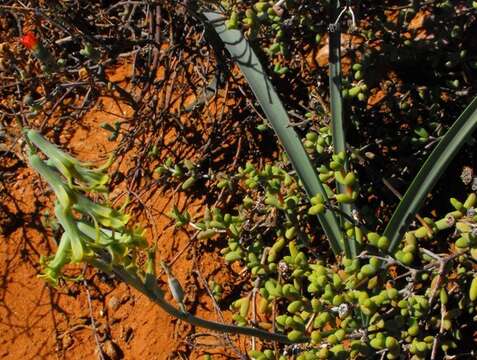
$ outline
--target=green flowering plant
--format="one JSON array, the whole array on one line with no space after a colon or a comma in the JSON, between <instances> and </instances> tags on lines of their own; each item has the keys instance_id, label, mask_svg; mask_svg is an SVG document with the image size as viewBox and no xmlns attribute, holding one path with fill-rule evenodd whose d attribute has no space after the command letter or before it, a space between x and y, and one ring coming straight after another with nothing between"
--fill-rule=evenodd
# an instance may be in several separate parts
<instances>
[{"instance_id":1,"label":"green flowering plant","mask_svg":"<svg viewBox=\"0 0 477 360\"><path fill-rule=\"evenodd\" d=\"M54 207L55 215L64 232L60 240L58 250L53 258L43 260L44 268L42 277L56 286L64 265L70 263L89 262L106 250L109 255L112 264L120 263L127 266L134 264L134 258L138 250L146 249L147 244L144 237L144 231L137 227L132 229L128 225L130 217L125 211L127 201L121 209L114 209L107 205L105 200L101 203L93 202L86 194L94 194L105 195L107 188L108 177L105 171L111 163L111 158L104 166L95 169L77 160L43 138L36 130L25 130L27 138L32 147L29 154L30 165L46 180L53 190L57 199ZM36 150L40 151L47 159L42 159Z\"/></svg>"}]
</instances>

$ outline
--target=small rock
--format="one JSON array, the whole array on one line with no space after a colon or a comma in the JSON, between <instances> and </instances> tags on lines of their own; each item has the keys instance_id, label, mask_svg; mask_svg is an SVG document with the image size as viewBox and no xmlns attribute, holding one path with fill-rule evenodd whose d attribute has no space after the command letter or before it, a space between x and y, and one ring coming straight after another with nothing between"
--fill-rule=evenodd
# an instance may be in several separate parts
<instances>
[{"instance_id":1,"label":"small rock","mask_svg":"<svg viewBox=\"0 0 477 360\"><path fill-rule=\"evenodd\" d=\"M120 355L118 347L115 343L110 340L106 340L102 345L102 350L107 357L112 360L116 360L120 359Z\"/></svg>"},{"instance_id":2,"label":"small rock","mask_svg":"<svg viewBox=\"0 0 477 360\"><path fill-rule=\"evenodd\" d=\"M109 300L107 305L110 310L115 311L119 308L120 304L121 304L118 298L114 296L112 296Z\"/></svg>"},{"instance_id":3,"label":"small rock","mask_svg":"<svg viewBox=\"0 0 477 360\"><path fill-rule=\"evenodd\" d=\"M67 349L73 344L73 340L70 334L69 335L68 333L64 335L62 339L62 345L63 349Z\"/></svg>"},{"instance_id":4,"label":"small rock","mask_svg":"<svg viewBox=\"0 0 477 360\"><path fill-rule=\"evenodd\" d=\"M127 326L122 329L122 339L127 343L132 339L133 335L133 331L132 327L128 326Z\"/></svg>"}]
</instances>

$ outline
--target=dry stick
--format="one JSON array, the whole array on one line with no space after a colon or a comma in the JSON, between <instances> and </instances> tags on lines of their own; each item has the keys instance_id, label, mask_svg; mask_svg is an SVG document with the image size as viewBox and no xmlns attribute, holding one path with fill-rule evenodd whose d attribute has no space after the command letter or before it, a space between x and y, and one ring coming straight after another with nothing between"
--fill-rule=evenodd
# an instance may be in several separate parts
<instances>
[{"instance_id":1,"label":"dry stick","mask_svg":"<svg viewBox=\"0 0 477 360\"><path fill-rule=\"evenodd\" d=\"M105 360L105 358L101 348L101 346L97 332L95 321L93 314L92 303L90 294L88 286L87 280L83 280L83 283L85 287L87 296L88 305L91 323L91 325L93 332L94 338L97 346L98 354L98 358L101 360ZM87 267L87 265L84 266L83 273L83 275Z\"/></svg>"},{"instance_id":2,"label":"dry stick","mask_svg":"<svg viewBox=\"0 0 477 360\"><path fill-rule=\"evenodd\" d=\"M251 293L252 309L252 317L253 325L256 325L257 321L256 316L256 295L259 288L261 284L261 277L257 277L255 281L255 283ZM270 250L270 247L266 247L263 252L262 255L261 261L261 265L264 265L265 263ZM255 337L252 337L252 349L255 350L256 343L255 345L256 340Z\"/></svg>"},{"instance_id":3,"label":"dry stick","mask_svg":"<svg viewBox=\"0 0 477 360\"><path fill-rule=\"evenodd\" d=\"M137 101L141 100L147 92L155 76L159 61L159 48L156 46L154 46L153 51L153 60L152 67L149 74L148 80L144 88L143 88ZM158 4L155 8L155 17L151 14L150 25L151 23L151 31L154 31L154 39L157 44L160 44L160 35L162 18L161 9Z\"/></svg>"},{"instance_id":4,"label":"dry stick","mask_svg":"<svg viewBox=\"0 0 477 360\"><path fill-rule=\"evenodd\" d=\"M225 318L224 320L223 314L212 293L207 283L203 277L202 276L199 270L194 270L194 271L197 275L199 279L203 284L203 285L211 299L214 307L219 318L222 323L225 323ZM246 360L247 358L240 350L231 340L229 335L225 333L225 337L229 346L241 357L239 358Z\"/></svg>"},{"instance_id":5,"label":"dry stick","mask_svg":"<svg viewBox=\"0 0 477 360\"><path fill-rule=\"evenodd\" d=\"M241 334L249 336L253 336L270 341L277 341L283 343L293 343L286 335L273 333L260 329L249 327L245 327L234 325L229 325L207 320L197 317L190 313L181 311L172 305L163 298L157 295L153 288L147 288L142 279L137 275L129 272L122 267L111 263L105 254L104 256L89 260L91 264L107 274L114 274L123 281L137 290L142 293L159 306L170 315L184 321L196 326L219 332ZM301 342L309 341L309 338L303 338Z\"/></svg>"},{"instance_id":6,"label":"dry stick","mask_svg":"<svg viewBox=\"0 0 477 360\"><path fill-rule=\"evenodd\" d=\"M447 313L445 305L441 302L441 320L440 325L439 332L435 337L433 343L431 354L431 360L435 360L436 359L437 349L440 337L444 331L444 323L445 317Z\"/></svg>"},{"instance_id":7,"label":"dry stick","mask_svg":"<svg viewBox=\"0 0 477 360\"><path fill-rule=\"evenodd\" d=\"M61 358L64 358L64 351L62 343L60 340L62 336L58 333L57 322L55 316L53 301L53 289L49 286L48 285L48 290L50 302L51 308L50 306L50 311L54 328L55 341L56 343L57 349L56 354L58 359L59 357L58 351L61 355Z\"/></svg>"}]
</instances>

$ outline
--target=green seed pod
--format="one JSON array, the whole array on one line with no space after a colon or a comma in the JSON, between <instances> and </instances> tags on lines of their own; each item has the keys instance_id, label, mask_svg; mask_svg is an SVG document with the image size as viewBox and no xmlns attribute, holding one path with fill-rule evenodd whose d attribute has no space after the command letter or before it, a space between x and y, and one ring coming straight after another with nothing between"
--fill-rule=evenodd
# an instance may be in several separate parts
<instances>
[{"instance_id":1,"label":"green seed pod","mask_svg":"<svg viewBox=\"0 0 477 360\"><path fill-rule=\"evenodd\" d=\"M269 349L267 349L263 351L264 354L267 360L271 360L275 359L275 355L273 350Z\"/></svg>"},{"instance_id":2,"label":"green seed pod","mask_svg":"<svg viewBox=\"0 0 477 360\"><path fill-rule=\"evenodd\" d=\"M471 301L475 301L477 298L477 277L474 277L474 278L471 283L469 290L469 297Z\"/></svg>"},{"instance_id":3,"label":"green seed pod","mask_svg":"<svg viewBox=\"0 0 477 360\"><path fill-rule=\"evenodd\" d=\"M314 324L315 328L317 328L321 327L329 321L330 321L332 317L331 317L330 313L325 311L317 315L317 316L315 319Z\"/></svg>"},{"instance_id":4,"label":"green seed pod","mask_svg":"<svg viewBox=\"0 0 477 360\"><path fill-rule=\"evenodd\" d=\"M404 264L409 266L410 265L413 263L414 259L414 255L412 253L408 252L403 252L402 257L400 261Z\"/></svg>"},{"instance_id":5,"label":"green seed pod","mask_svg":"<svg viewBox=\"0 0 477 360\"><path fill-rule=\"evenodd\" d=\"M441 288L440 292L439 296L440 294L440 302L444 305L446 305L448 301L448 296L447 292L445 288Z\"/></svg>"},{"instance_id":6,"label":"green seed pod","mask_svg":"<svg viewBox=\"0 0 477 360\"><path fill-rule=\"evenodd\" d=\"M395 349L395 348L399 347L399 343L396 338L395 338L391 336L387 336L385 342L385 347L391 350L391 349Z\"/></svg>"},{"instance_id":7,"label":"green seed pod","mask_svg":"<svg viewBox=\"0 0 477 360\"><path fill-rule=\"evenodd\" d=\"M296 342L302 339L304 335L303 331L295 330L291 330L287 335L288 339L293 342Z\"/></svg>"},{"instance_id":8,"label":"green seed pod","mask_svg":"<svg viewBox=\"0 0 477 360\"><path fill-rule=\"evenodd\" d=\"M360 244L362 243L363 239L363 234L361 228L357 226L354 227L355 237L356 241Z\"/></svg>"},{"instance_id":9,"label":"green seed pod","mask_svg":"<svg viewBox=\"0 0 477 360\"><path fill-rule=\"evenodd\" d=\"M225 25L227 30L238 29L238 21L235 19L230 19L225 21Z\"/></svg>"},{"instance_id":10,"label":"green seed pod","mask_svg":"<svg viewBox=\"0 0 477 360\"><path fill-rule=\"evenodd\" d=\"M469 194L463 205L464 207L464 208L468 209L473 208L477 201L477 195L474 193L470 193L472 194Z\"/></svg>"},{"instance_id":11,"label":"green seed pod","mask_svg":"<svg viewBox=\"0 0 477 360\"><path fill-rule=\"evenodd\" d=\"M220 180L217 184L218 185L216 185L218 189L222 189L226 187L230 186L230 181L227 179L222 179L224 180Z\"/></svg>"},{"instance_id":12,"label":"green seed pod","mask_svg":"<svg viewBox=\"0 0 477 360\"><path fill-rule=\"evenodd\" d=\"M306 149L314 149L315 147L315 142L309 141L310 140L305 140L303 144Z\"/></svg>"},{"instance_id":13,"label":"green seed pod","mask_svg":"<svg viewBox=\"0 0 477 360\"><path fill-rule=\"evenodd\" d=\"M346 236L350 238L354 236L354 228L353 228L346 230Z\"/></svg>"},{"instance_id":14,"label":"green seed pod","mask_svg":"<svg viewBox=\"0 0 477 360\"><path fill-rule=\"evenodd\" d=\"M268 48L268 52L271 56L272 55L276 54L280 52L280 44L278 43L274 43Z\"/></svg>"},{"instance_id":15,"label":"green seed pod","mask_svg":"<svg viewBox=\"0 0 477 360\"><path fill-rule=\"evenodd\" d=\"M293 314L297 313L297 312L302 310L303 306L303 302L301 300L297 300L292 302L288 305L287 310L288 312Z\"/></svg>"},{"instance_id":16,"label":"green seed pod","mask_svg":"<svg viewBox=\"0 0 477 360\"><path fill-rule=\"evenodd\" d=\"M295 238L297 234L297 231L295 227L293 226L291 226L291 227L287 229L285 233L285 237L287 240L291 240Z\"/></svg>"},{"instance_id":17,"label":"green seed pod","mask_svg":"<svg viewBox=\"0 0 477 360\"><path fill-rule=\"evenodd\" d=\"M367 288L370 290L375 289L377 287L378 283L379 283L378 278L379 277L375 276L371 278L368 282Z\"/></svg>"},{"instance_id":18,"label":"green seed pod","mask_svg":"<svg viewBox=\"0 0 477 360\"><path fill-rule=\"evenodd\" d=\"M435 224L434 224L437 229L441 231L444 230L451 228L453 224L449 220L447 217L442 219L441 219L435 222Z\"/></svg>"},{"instance_id":19,"label":"green seed pod","mask_svg":"<svg viewBox=\"0 0 477 360\"><path fill-rule=\"evenodd\" d=\"M428 236L428 231L426 227L424 226L421 227L414 231L414 236L415 234L416 238L424 238Z\"/></svg>"},{"instance_id":20,"label":"green seed pod","mask_svg":"<svg viewBox=\"0 0 477 360\"><path fill-rule=\"evenodd\" d=\"M407 245L403 247L402 251L403 253L407 252L414 253L416 250L416 246L414 245Z\"/></svg>"},{"instance_id":21,"label":"green seed pod","mask_svg":"<svg viewBox=\"0 0 477 360\"><path fill-rule=\"evenodd\" d=\"M361 307L362 312L366 315L370 316L374 314L376 312L377 308L376 303L372 300L368 298L363 301L363 305Z\"/></svg>"},{"instance_id":22,"label":"green seed pod","mask_svg":"<svg viewBox=\"0 0 477 360\"><path fill-rule=\"evenodd\" d=\"M222 221L215 220L211 220L209 223L209 226L213 228L220 229L226 229L226 225L223 223L223 219Z\"/></svg>"},{"instance_id":23,"label":"green seed pod","mask_svg":"<svg viewBox=\"0 0 477 360\"><path fill-rule=\"evenodd\" d=\"M389 288L385 291L387 292L387 297L391 300L396 300L398 298L399 294L398 290L395 288Z\"/></svg>"},{"instance_id":24,"label":"green seed pod","mask_svg":"<svg viewBox=\"0 0 477 360\"><path fill-rule=\"evenodd\" d=\"M469 238L468 237L462 236L455 242L455 246L462 249L463 248L467 248L470 244Z\"/></svg>"},{"instance_id":25,"label":"green seed pod","mask_svg":"<svg viewBox=\"0 0 477 360\"><path fill-rule=\"evenodd\" d=\"M298 249L296 245L295 241L290 241L288 245L288 246L290 253L291 257L294 258L298 255Z\"/></svg>"},{"instance_id":26,"label":"green seed pod","mask_svg":"<svg viewBox=\"0 0 477 360\"><path fill-rule=\"evenodd\" d=\"M300 296L300 292L296 289L294 285L290 284L284 284L282 288L282 292L284 296L290 299L291 298L296 298Z\"/></svg>"},{"instance_id":27,"label":"green seed pod","mask_svg":"<svg viewBox=\"0 0 477 360\"><path fill-rule=\"evenodd\" d=\"M354 172L349 172L345 177L343 183L343 184L347 186L353 186L356 180L356 176Z\"/></svg>"},{"instance_id":28,"label":"green seed pod","mask_svg":"<svg viewBox=\"0 0 477 360\"><path fill-rule=\"evenodd\" d=\"M315 132L308 132L305 137L306 137L307 140L312 142L315 143L318 139L318 134Z\"/></svg>"},{"instance_id":29,"label":"green seed pod","mask_svg":"<svg viewBox=\"0 0 477 360\"><path fill-rule=\"evenodd\" d=\"M374 349L379 350L385 348L385 339L382 338L384 337L376 337L370 341L370 346Z\"/></svg>"},{"instance_id":30,"label":"green seed pod","mask_svg":"<svg viewBox=\"0 0 477 360\"><path fill-rule=\"evenodd\" d=\"M323 204L318 204L309 208L308 213L310 215L314 216L320 214L322 214L325 210L325 205Z\"/></svg>"},{"instance_id":31,"label":"green seed pod","mask_svg":"<svg viewBox=\"0 0 477 360\"><path fill-rule=\"evenodd\" d=\"M382 237L378 234L374 232L371 232L366 235L368 240L370 244L374 246L378 246L379 239Z\"/></svg>"},{"instance_id":32,"label":"green seed pod","mask_svg":"<svg viewBox=\"0 0 477 360\"><path fill-rule=\"evenodd\" d=\"M321 311L322 311L322 305L320 301L316 298L312 298L311 303L312 308L313 312L317 313Z\"/></svg>"},{"instance_id":33,"label":"green seed pod","mask_svg":"<svg viewBox=\"0 0 477 360\"><path fill-rule=\"evenodd\" d=\"M343 164L339 162L335 161L331 161L329 165L329 166L332 170L336 170L336 171L341 169L343 168Z\"/></svg>"},{"instance_id":34,"label":"green seed pod","mask_svg":"<svg viewBox=\"0 0 477 360\"><path fill-rule=\"evenodd\" d=\"M285 326L288 318L289 318L289 316L285 314L283 314L278 316L277 316L275 320L276 320L276 323L282 326Z\"/></svg>"},{"instance_id":35,"label":"green seed pod","mask_svg":"<svg viewBox=\"0 0 477 360\"><path fill-rule=\"evenodd\" d=\"M267 2L258 2L253 6L256 11L259 12L263 12L268 10L269 6Z\"/></svg>"},{"instance_id":36,"label":"green seed pod","mask_svg":"<svg viewBox=\"0 0 477 360\"><path fill-rule=\"evenodd\" d=\"M184 172L182 168L181 168L177 163L174 167L172 174L174 176L179 178L183 176L184 176Z\"/></svg>"},{"instance_id":37,"label":"green seed pod","mask_svg":"<svg viewBox=\"0 0 477 360\"><path fill-rule=\"evenodd\" d=\"M390 242L388 238L384 236L383 236L379 238L377 245L378 248L382 250L387 250L389 247L390 246Z\"/></svg>"},{"instance_id":38,"label":"green seed pod","mask_svg":"<svg viewBox=\"0 0 477 360\"><path fill-rule=\"evenodd\" d=\"M416 343L416 346L417 352L422 353L423 353L427 352L428 348L427 344L424 342L420 342L420 341Z\"/></svg>"},{"instance_id":39,"label":"green seed pod","mask_svg":"<svg viewBox=\"0 0 477 360\"><path fill-rule=\"evenodd\" d=\"M334 345L337 344L338 340L335 334L332 334L327 337L327 341L330 345Z\"/></svg>"},{"instance_id":40,"label":"green seed pod","mask_svg":"<svg viewBox=\"0 0 477 360\"><path fill-rule=\"evenodd\" d=\"M334 174L334 176L337 182L339 182L339 183L344 185L344 177L341 171L335 171Z\"/></svg>"},{"instance_id":41,"label":"green seed pod","mask_svg":"<svg viewBox=\"0 0 477 360\"><path fill-rule=\"evenodd\" d=\"M407 331L410 336L414 337L418 335L419 333L419 326L417 322L415 323L409 327Z\"/></svg>"},{"instance_id":42,"label":"green seed pod","mask_svg":"<svg viewBox=\"0 0 477 360\"><path fill-rule=\"evenodd\" d=\"M361 88L358 86L356 86L354 87L350 89L349 88L348 94L350 97L354 97L359 96L357 95L361 92Z\"/></svg>"},{"instance_id":43,"label":"green seed pod","mask_svg":"<svg viewBox=\"0 0 477 360\"><path fill-rule=\"evenodd\" d=\"M247 352L247 353L251 359L258 360L266 360L266 358L263 352L256 350L251 350Z\"/></svg>"},{"instance_id":44,"label":"green seed pod","mask_svg":"<svg viewBox=\"0 0 477 360\"><path fill-rule=\"evenodd\" d=\"M213 229L206 229L208 230L201 231L198 233L197 238L202 240L203 239L209 239L213 237L216 233L217 232Z\"/></svg>"},{"instance_id":45,"label":"green seed pod","mask_svg":"<svg viewBox=\"0 0 477 360\"><path fill-rule=\"evenodd\" d=\"M286 241L284 237L280 236L281 237L278 237L276 241L271 248L268 255L268 259L267 259L269 263L274 262L275 262L278 254L284 247L286 245Z\"/></svg>"},{"instance_id":46,"label":"green seed pod","mask_svg":"<svg viewBox=\"0 0 477 360\"><path fill-rule=\"evenodd\" d=\"M155 173L156 172L160 175L162 175L166 173L167 171L167 169L163 166L159 166L155 169Z\"/></svg>"},{"instance_id":47,"label":"green seed pod","mask_svg":"<svg viewBox=\"0 0 477 360\"><path fill-rule=\"evenodd\" d=\"M336 194L335 196L336 200L340 203L352 203L353 201L353 197L347 194L342 193L340 194Z\"/></svg>"},{"instance_id":48,"label":"green seed pod","mask_svg":"<svg viewBox=\"0 0 477 360\"><path fill-rule=\"evenodd\" d=\"M333 280L333 285L335 288L339 288L342 284L343 282L341 278L338 274L334 273L332 278Z\"/></svg>"},{"instance_id":49,"label":"green seed pod","mask_svg":"<svg viewBox=\"0 0 477 360\"><path fill-rule=\"evenodd\" d=\"M314 205L322 204L324 201L323 196L320 194L316 194L315 196L310 199L311 204Z\"/></svg>"},{"instance_id":50,"label":"green seed pod","mask_svg":"<svg viewBox=\"0 0 477 360\"><path fill-rule=\"evenodd\" d=\"M450 202L453 207L457 210L461 210L463 208L463 204L461 202L454 198L450 198Z\"/></svg>"},{"instance_id":51,"label":"green seed pod","mask_svg":"<svg viewBox=\"0 0 477 360\"><path fill-rule=\"evenodd\" d=\"M321 347L317 354L318 358L318 359L323 360L329 359L330 358L329 349L327 347L323 347L322 349Z\"/></svg>"},{"instance_id":52,"label":"green seed pod","mask_svg":"<svg viewBox=\"0 0 477 360\"><path fill-rule=\"evenodd\" d=\"M457 222L456 225L457 230L462 233L468 233L472 231L472 229L469 223L465 222Z\"/></svg>"},{"instance_id":53,"label":"green seed pod","mask_svg":"<svg viewBox=\"0 0 477 360\"><path fill-rule=\"evenodd\" d=\"M344 297L340 294L338 294L334 296L332 300L332 305L334 306L338 306L342 304L343 302L344 304Z\"/></svg>"},{"instance_id":54,"label":"green seed pod","mask_svg":"<svg viewBox=\"0 0 477 360\"><path fill-rule=\"evenodd\" d=\"M361 269L361 273L366 276L372 276L377 272L377 268L374 266L370 264L365 264Z\"/></svg>"},{"instance_id":55,"label":"green seed pod","mask_svg":"<svg viewBox=\"0 0 477 360\"><path fill-rule=\"evenodd\" d=\"M248 315L250 303L250 299L249 297L245 297L245 298L240 299L240 308L239 313L242 317L246 319L247 315Z\"/></svg>"},{"instance_id":56,"label":"green seed pod","mask_svg":"<svg viewBox=\"0 0 477 360\"><path fill-rule=\"evenodd\" d=\"M313 344L317 344L321 342L322 338L320 331L316 330L314 330L311 334L311 340Z\"/></svg>"},{"instance_id":57,"label":"green seed pod","mask_svg":"<svg viewBox=\"0 0 477 360\"><path fill-rule=\"evenodd\" d=\"M325 182L329 180L329 179L333 177L333 173L331 170L329 173L323 174L319 174L319 178L321 182Z\"/></svg>"},{"instance_id":58,"label":"green seed pod","mask_svg":"<svg viewBox=\"0 0 477 360\"><path fill-rule=\"evenodd\" d=\"M340 342L345 339L346 333L344 329L338 329L334 334L339 342Z\"/></svg>"},{"instance_id":59,"label":"green seed pod","mask_svg":"<svg viewBox=\"0 0 477 360\"><path fill-rule=\"evenodd\" d=\"M228 253L224 256L224 260L227 262L233 262L241 259L242 258L242 254L241 251L233 251Z\"/></svg>"}]
</instances>

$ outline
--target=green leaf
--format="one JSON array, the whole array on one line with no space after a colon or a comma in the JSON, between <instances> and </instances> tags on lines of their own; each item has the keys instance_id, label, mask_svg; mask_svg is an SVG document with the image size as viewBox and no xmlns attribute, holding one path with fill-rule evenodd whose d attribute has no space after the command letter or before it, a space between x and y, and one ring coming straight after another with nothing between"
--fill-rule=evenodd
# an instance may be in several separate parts
<instances>
[{"instance_id":1,"label":"green leaf","mask_svg":"<svg viewBox=\"0 0 477 360\"><path fill-rule=\"evenodd\" d=\"M341 87L341 34L339 25L329 31L329 67L330 77L329 75L331 117L334 151L335 154L342 152L346 153L345 126L343 112L343 105ZM354 237L347 239L344 234L344 249L346 257L353 258L357 253L357 245ZM340 1L334 0L330 3L331 9L331 18L337 18L340 10ZM342 211L350 217L352 214L352 204L339 203L339 205ZM340 193L347 193L347 186L336 182L336 186ZM348 173L348 161L345 159L344 171ZM345 219L340 215L342 227Z\"/></svg>"},{"instance_id":2,"label":"green leaf","mask_svg":"<svg viewBox=\"0 0 477 360\"><path fill-rule=\"evenodd\" d=\"M239 66L268 119L284 148L293 166L304 185L306 192L310 198L319 193L328 200L326 193L310 160L305 151L298 135L290 124L287 112L274 89L264 69L252 48L241 32L237 30L227 30L224 23L225 19L221 14L207 12L203 14L212 25L234 60ZM335 254L342 252L340 229L335 215L329 210L317 216L329 240L331 247Z\"/></svg>"},{"instance_id":3,"label":"green leaf","mask_svg":"<svg viewBox=\"0 0 477 360\"><path fill-rule=\"evenodd\" d=\"M388 237L391 243L389 251L393 252L399 244L409 224L422 205L427 195L442 175L458 152L472 134L477 127L477 96L459 117L443 137L425 162L416 176L400 202L384 232L384 236Z\"/></svg>"}]
</instances>

